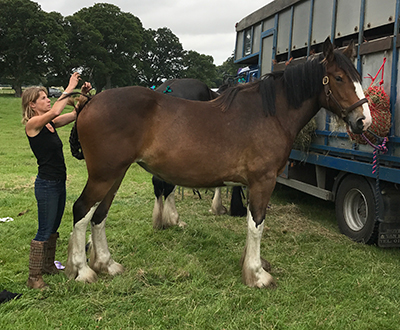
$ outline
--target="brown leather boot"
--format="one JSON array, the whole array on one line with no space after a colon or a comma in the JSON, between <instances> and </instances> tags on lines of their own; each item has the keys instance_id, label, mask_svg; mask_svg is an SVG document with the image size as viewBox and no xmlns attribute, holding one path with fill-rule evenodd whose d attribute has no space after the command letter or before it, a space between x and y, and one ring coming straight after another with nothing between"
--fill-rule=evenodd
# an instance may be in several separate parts
<instances>
[{"instance_id":1,"label":"brown leather boot","mask_svg":"<svg viewBox=\"0 0 400 330\"><path fill-rule=\"evenodd\" d=\"M32 240L30 246L29 269L29 275L27 285L30 288L39 289L43 288L47 286L42 277L42 272L45 254L46 242Z\"/></svg>"},{"instance_id":2,"label":"brown leather boot","mask_svg":"<svg viewBox=\"0 0 400 330\"><path fill-rule=\"evenodd\" d=\"M55 265L54 263L55 259L56 247L56 243L59 236L59 233L53 233L55 234L51 234L49 239L47 242L47 246L45 249L45 257L43 267L43 274L51 274L51 275L60 273L59 272L59 271Z\"/></svg>"}]
</instances>

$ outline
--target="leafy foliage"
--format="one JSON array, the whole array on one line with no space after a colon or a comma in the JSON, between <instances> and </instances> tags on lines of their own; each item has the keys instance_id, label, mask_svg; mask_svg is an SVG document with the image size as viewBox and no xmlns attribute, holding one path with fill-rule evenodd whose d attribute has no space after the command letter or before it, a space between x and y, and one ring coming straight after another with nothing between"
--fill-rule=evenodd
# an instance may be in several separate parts
<instances>
[{"instance_id":1,"label":"leafy foliage","mask_svg":"<svg viewBox=\"0 0 400 330\"><path fill-rule=\"evenodd\" d=\"M133 83L132 78L134 75L133 69L135 65L135 55L139 52L141 48L143 29L140 20L132 14L123 12L115 5L103 3L98 3L91 7L82 9L73 15L77 20L74 22L86 22L93 30L98 31L102 37L99 46L94 52L89 54L92 56L90 66L86 65L86 69L90 71L95 88L101 91L104 87L109 88L112 86L125 86ZM89 40L89 44L95 44L95 42Z\"/></svg>"},{"instance_id":2,"label":"leafy foliage","mask_svg":"<svg viewBox=\"0 0 400 330\"><path fill-rule=\"evenodd\" d=\"M39 84L46 86L61 86L65 84L72 72L77 70L82 73L82 80L90 81L97 91L110 88L139 84L145 86L159 85L164 79L181 78L197 78L211 87L218 87L222 83L228 64L224 64L222 69L216 67L211 56L184 50L177 36L167 27L156 29L143 29L140 19L130 13L122 12L118 6L106 3L97 3L91 7L83 8L67 18L56 12L47 13L42 10L39 4L30 0L0 0L0 84L11 84L19 97L22 91L22 85Z\"/></svg>"},{"instance_id":3,"label":"leafy foliage","mask_svg":"<svg viewBox=\"0 0 400 330\"><path fill-rule=\"evenodd\" d=\"M140 62L138 69L139 73L140 84L144 86L160 85L163 79L181 78L181 73L184 69L183 58L183 49L178 37L175 36L169 28L160 28L156 30L149 29L144 32L144 41L141 52L137 55Z\"/></svg>"},{"instance_id":4,"label":"leafy foliage","mask_svg":"<svg viewBox=\"0 0 400 330\"><path fill-rule=\"evenodd\" d=\"M21 84L38 83L36 82L46 83L45 78L48 71L55 68L59 60L63 60L66 50L65 43L66 39L62 28L57 22L57 15L53 13L49 14L44 13L38 4L28 0L0 0L0 69L2 81L11 84L16 91L17 95L21 94Z\"/></svg>"},{"instance_id":5,"label":"leafy foliage","mask_svg":"<svg viewBox=\"0 0 400 330\"><path fill-rule=\"evenodd\" d=\"M206 84L211 87L218 87L218 85L214 85L215 80L217 71L215 65L213 64L213 60L212 56L201 54L194 51L187 51L183 59L186 70L182 73L184 77L191 78L195 78L200 80Z\"/></svg>"},{"instance_id":6,"label":"leafy foliage","mask_svg":"<svg viewBox=\"0 0 400 330\"><path fill-rule=\"evenodd\" d=\"M234 57L232 54L221 66L217 67L217 80L216 82L219 87L223 84L228 82L229 78L235 77L237 74L238 70L240 66L239 65L234 63Z\"/></svg>"}]
</instances>

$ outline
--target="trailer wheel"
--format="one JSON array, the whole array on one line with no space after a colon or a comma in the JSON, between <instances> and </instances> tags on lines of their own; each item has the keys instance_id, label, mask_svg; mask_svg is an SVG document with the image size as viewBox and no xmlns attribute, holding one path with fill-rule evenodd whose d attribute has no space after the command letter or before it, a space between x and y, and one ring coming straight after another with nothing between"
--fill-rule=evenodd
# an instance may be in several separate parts
<instances>
[{"instance_id":1,"label":"trailer wheel","mask_svg":"<svg viewBox=\"0 0 400 330\"><path fill-rule=\"evenodd\" d=\"M336 197L336 218L341 232L355 241L370 244L375 243L377 236L377 221L375 215L375 207L376 209L374 194L373 190L365 178L353 175L344 179L344 180L340 185Z\"/></svg>"}]
</instances>

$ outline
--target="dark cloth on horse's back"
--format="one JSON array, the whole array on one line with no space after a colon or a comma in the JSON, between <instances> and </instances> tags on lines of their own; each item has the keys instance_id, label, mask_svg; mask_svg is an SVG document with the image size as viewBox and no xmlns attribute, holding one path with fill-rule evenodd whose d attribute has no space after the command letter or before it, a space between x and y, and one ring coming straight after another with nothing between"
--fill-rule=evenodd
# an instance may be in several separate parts
<instances>
[{"instance_id":1,"label":"dark cloth on horse's back","mask_svg":"<svg viewBox=\"0 0 400 330\"><path fill-rule=\"evenodd\" d=\"M157 88L156 89L157 92L161 92L172 96L189 100L202 101L208 101L216 98L219 94L214 92L204 83L199 80L195 79L187 78L182 79L171 79L166 81Z\"/></svg>"}]
</instances>

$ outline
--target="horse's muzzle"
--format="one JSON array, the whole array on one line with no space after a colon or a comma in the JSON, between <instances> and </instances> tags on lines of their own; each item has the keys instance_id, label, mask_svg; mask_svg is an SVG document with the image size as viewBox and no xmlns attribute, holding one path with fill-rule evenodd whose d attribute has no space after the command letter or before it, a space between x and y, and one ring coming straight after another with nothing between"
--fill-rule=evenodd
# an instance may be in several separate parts
<instances>
[{"instance_id":1,"label":"horse's muzzle","mask_svg":"<svg viewBox=\"0 0 400 330\"><path fill-rule=\"evenodd\" d=\"M365 117L362 117L355 121L355 123L350 123L350 127L352 132L356 134L361 134L367 129L364 129L364 123Z\"/></svg>"},{"instance_id":2,"label":"horse's muzzle","mask_svg":"<svg viewBox=\"0 0 400 330\"><path fill-rule=\"evenodd\" d=\"M355 114L350 113L346 119L345 117L345 121L348 125L352 133L357 134L361 134L366 131L369 127L371 123L371 120L368 120L364 115L360 116Z\"/></svg>"}]
</instances>

